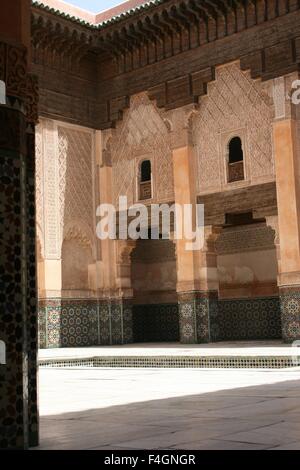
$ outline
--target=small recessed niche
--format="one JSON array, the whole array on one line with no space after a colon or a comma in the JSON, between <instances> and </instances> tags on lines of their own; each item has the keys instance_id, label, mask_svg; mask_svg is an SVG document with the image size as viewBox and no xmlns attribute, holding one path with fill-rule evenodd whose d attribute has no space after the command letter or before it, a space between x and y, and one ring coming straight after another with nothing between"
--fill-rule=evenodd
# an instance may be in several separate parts
<instances>
[{"instance_id":1,"label":"small recessed niche","mask_svg":"<svg viewBox=\"0 0 300 470\"><path fill-rule=\"evenodd\" d=\"M145 160L141 162L139 170L139 198L140 200L144 200L151 199L152 195L152 168L151 161L149 160Z\"/></svg>"},{"instance_id":2,"label":"small recessed niche","mask_svg":"<svg viewBox=\"0 0 300 470\"><path fill-rule=\"evenodd\" d=\"M240 181L245 179L244 172L244 156L242 140L239 136L235 136L229 141L228 146L228 182L231 183L236 181Z\"/></svg>"}]
</instances>

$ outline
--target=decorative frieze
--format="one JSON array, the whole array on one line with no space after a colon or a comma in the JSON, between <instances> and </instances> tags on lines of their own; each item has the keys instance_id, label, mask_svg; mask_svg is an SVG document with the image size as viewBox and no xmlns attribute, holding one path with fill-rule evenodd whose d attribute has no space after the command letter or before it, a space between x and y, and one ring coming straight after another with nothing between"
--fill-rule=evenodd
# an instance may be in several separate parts
<instances>
[{"instance_id":1,"label":"decorative frieze","mask_svg":"<svg viewBox=\"0 0 300 470\"><path fill-rule=\"evenodd\" d=\"M251 251L256 251L274 249L274 232L271 227L268 227L263 224L255 224L253 225L243 225L236 227L229 227L223 230L216 244L218 255L230 254Z\"/></svg>"}]
</instances>

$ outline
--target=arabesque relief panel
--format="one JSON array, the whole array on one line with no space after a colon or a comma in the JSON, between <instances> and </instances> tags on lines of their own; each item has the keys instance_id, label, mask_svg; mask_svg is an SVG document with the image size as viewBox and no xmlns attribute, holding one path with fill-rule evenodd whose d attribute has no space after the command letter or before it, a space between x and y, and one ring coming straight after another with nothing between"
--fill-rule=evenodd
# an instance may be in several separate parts
<instances>
[{"instance_id":1,"label":"arabesque relief panel","mask_svg":"<svg viewBox=\"0 0 300 470\"><path fill-rule=\"evenodd\" d=\"M167 127L164 122L162 113L156 107L154 102L150 101L146 93L142 93L133 97L130 103L130 107L124 114L124 119L118 126L114 133L110 144L111 152L111 158L113 170L113 191L114 201L117 205L119 196L127 196L129 205L138 201L138 182L139 166L143 160L150 160L152 168L153 190L153 194L152 201L172 201L174 197L173 179L172 156L170 145L170 139Z\"/></svg>"},{"instance_id":2,"label":"arabesque relief panel","mask_svg":"<svg viewBox=\"0 0 300 470\"><path fill-rule=\"evenodd\" d=\"M273 86L272 81L262 83L260 80L254 80L250 77L250 73L241 71L239 62L222 66L216 69L215 81L209 84L207 96L201 97L199 111L195 116L193 122L193 141L195 146L197 163L197 190L199 194L210 193L232 188L241 185L257 184L274 180L274 165L272 143L272 122L274 113L272 95ZM245 172L245 181L241 182L228 184L226 173L228 146L230 139L239 135L243 144Z\"/></svg>"}]
</instances>

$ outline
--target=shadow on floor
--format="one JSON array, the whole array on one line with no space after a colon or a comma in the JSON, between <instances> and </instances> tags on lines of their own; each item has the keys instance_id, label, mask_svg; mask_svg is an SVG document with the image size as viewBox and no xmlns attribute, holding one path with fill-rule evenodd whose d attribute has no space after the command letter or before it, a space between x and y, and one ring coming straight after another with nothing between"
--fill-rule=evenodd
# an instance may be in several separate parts
<instances>
[{"instance_id":1,"label":"shadow on floor","mask_svg":"<svg viewBox=\"0 0 300 470\"><path fill-rule=\"evenodd\" d=\"M37 450L55 449L70 450L77 449L83 450L94 449L119 450L144 449L219 450L226 449L231 450L300 449L300 380L288 380L273 384L247 387L175 398L163 399L131 404L57 415L41 417L41 445Z\"/></svg>"}]
</instances>

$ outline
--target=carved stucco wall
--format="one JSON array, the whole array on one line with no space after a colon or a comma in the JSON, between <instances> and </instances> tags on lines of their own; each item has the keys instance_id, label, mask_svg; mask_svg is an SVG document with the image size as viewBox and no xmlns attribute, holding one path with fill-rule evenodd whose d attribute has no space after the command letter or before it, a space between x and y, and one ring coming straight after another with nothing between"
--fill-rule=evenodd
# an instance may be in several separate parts
<instances>
[{"instance_id":1,"label":"carved stucco wall","mask_svg":"<svg viewBox=\"0 0 300 470\"><path fill-rule=\"evenodd\" d=\"M193 139L196 151L197 167L197 192L204 193L219 191L234 186L227 184L226 169L226 151L229 140L236 135L240 135L243 142L245 157L247 184L254 184L274 179L274 167L272 143L272 122L274 113L272 96L273 90L272 82L253 81L248 72L242 72L238 63L233 63L216 69L216 80L208 85L208 94L201 99L199 111L195 116L193 122Z\"/></svg>"},{"instance_id":2,"label":"carved stucco wall","mask_svg":"<svg viewBox=\"0 0 300 470\"><path fill-rule=\"evenodd\" d=\"M129 109L125 112L123 121L118 126L111 141L111 158L113 170L113 197L117 205L119 196L127 196L130 204L137 201L137 179L139 171L139 166L144 159L150 159L152 164L153 184L153 201L171 201L174 199L173 182L172 153L170 147L168 130L163 120L161 113L157 109L154 102L150 101L146 94L142 93L134 96L131 100Z\"/></svg>"},{"instance_id":3,"label":"carved stucco wall","mask_svg":"<svg viewBox=\"0 0 300 470\"><path fill-rule=\"evenodd\" d=\"M193 142L195 147L197 182L197 192L201 194L219 191L226 189L271 181L275 179L273 151L272 126L274 115L274 101L280 90L280 83L272 80L265 82L251 79L249 72L242 72L238 62L216 68L216 80L209 84L207 95L201 98L199 108L194 113L191 121ZM120 195L127 195L130 204L137 201L137 180L140 162L144 159L150 159L152 163L154 188L153 201L170 201L174 199L172 161L172 154L170 146L170 135L165 120L172 120L172 113L158 110L154 102L149 99L145 92L132 97L129 108L124 114L124 118L112 135L110 150L113 172L113 193L115 203ZM227 146L230 139L237 135L242 137L245 161L245 181L228 184L226 170Z\"/></svg>"},{"instance_id":4,"label":"carved stucco wall","mask_svg":"<svg viewBox=\"0 0 300 470\"><path fill-rule=\"evenodd\" d=\"M232 227L224 229L216 244L216 248L218 253L218 272L220 284L220 296L233 298L271 295L278 294L277 281L277 260L274 242L274 231L263 223L246 226Z\"/></svg>"},{"instance_id":5,"label":"carved stucco wall","mask_svg":"<svg viewBox=\"0 0 300 470\"><path fill-rule=\"evenodd\" d=\"M65 239L62 246L62 290L75 290L80 291L89 290L90 285L89 280L89 273L88 266L92 264L92 253L90 245L81 240L76 238L72 239Z\"/></svg>"},{"instance_id":6,"label":"carved stucco wall","mask_svg":"<svg viewBox=\"0 0 300 470\"><path fill-rule=\"evenodd\" d=\"M132 281L135 297L135 302L141 304L174 302L176 298L176 285L177 279L176 262L175 245L171 240L139 240L131 256L132 262Z\"/></svg>"},{"instance_id":7,"label":"carved stucco wall","mask_svg":"<svg viewBox=\"0 0 300 470\"><path fill-rule=\"evenodd\" d=\"M46 119L41 119L36 131L36 197L38 242L41 247L41 254L44 259L61 260L62 252L62 245L64 240L75 240L88 247L94 255L96 250L95 221L95 194L94 131Z\"/></svg>"},{"instance_id":8,"label":"carved stucco wall","mask_svg":"<svg viewBox=\"0 0 300 470\"><path fill-rule=\"evenodd\" d=\"M92 238L95 231L94 181L93 134L89 131L76 129L59 124L57 128L58 136L59 187L59 200L61 231L65 239L66 231L73 223L76 228L80 224L89 232L88 235Z\"/></svg>"}]
</instances>

